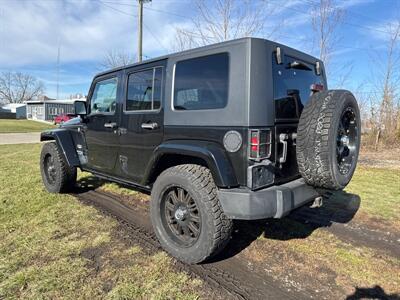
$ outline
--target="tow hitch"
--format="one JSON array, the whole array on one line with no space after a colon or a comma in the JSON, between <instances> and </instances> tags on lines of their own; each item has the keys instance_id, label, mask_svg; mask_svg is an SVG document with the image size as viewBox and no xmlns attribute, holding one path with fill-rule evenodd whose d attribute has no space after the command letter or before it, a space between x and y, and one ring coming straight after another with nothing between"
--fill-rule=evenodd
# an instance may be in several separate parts
<instances>
[{"instance_id":1,"label":"tow hitch","mask_svg":"<svg viewBox=\"0 0 400 300\"><path fill-rule=\"evenodd\" d=\"M318 208L322 206L323 204L323 197L321 196L317 197L316 197L313 202L311 206L309 207L312 208Z\"/></svg>"},{"instance_id":2,"label":"tow hitch","mask_svg":"<svg viewBox=\"0 0 400 300\"><path fill-rule=\"evenodd\" d=\"M282 168L283 164L285 163L287 159L288 147L288 140L291 139L294 146L296 143L297 133L293 133L289 134L285 133L281 133L280 135L279 133L279 143L281 143L283 145L282 154L279 158L279 168Z\"/></svg>"}]
</instances>

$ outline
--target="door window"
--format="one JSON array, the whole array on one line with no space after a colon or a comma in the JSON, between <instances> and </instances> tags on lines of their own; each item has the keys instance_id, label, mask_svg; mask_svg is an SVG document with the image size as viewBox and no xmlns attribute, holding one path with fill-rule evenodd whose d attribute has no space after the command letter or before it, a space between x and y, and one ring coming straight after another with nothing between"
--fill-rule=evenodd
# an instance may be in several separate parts
<instances>
[{"instance_id":1,"label":"door window","mask_svg":"<svg viewBox=\"0 0 400 300\"><path fill-rule=\"evenodd\" d=\"M118 82L117 78L112 78L97 82L91 99L91 104L90 108L92 113L111 113L115 112L116 107L117 91Z\"/></svg>"},{"instance_id":2,"label":"door window","mask_svg":"<svg viewBox=\"0 0 400 300\"><path fill-rule=\"evenodd\" d=\"M160 107L161 97L162 75L162 67L153 68L130 74L128 78L128 89L125 110L128 111L155 110L158 110Z\"/></svg>"}]
</instances>

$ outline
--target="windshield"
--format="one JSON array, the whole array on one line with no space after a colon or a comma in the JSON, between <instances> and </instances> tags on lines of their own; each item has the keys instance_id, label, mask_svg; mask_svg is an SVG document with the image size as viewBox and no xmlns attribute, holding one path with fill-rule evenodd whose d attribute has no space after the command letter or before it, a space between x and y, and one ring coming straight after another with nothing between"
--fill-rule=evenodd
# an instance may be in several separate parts
<instances>
[{"instance_id":1,"label":"windshield","mask_svg":"<svg viewBox=\"0 0 400 300\"><path fill-rule=\"evenodd\" d=\"M273 61L273 77L275 108L276 119L297 119L299 118L304 106L308 101L312 93L310 88L312 84L324 84L324 80L322 75L317 75L315 71L315 65L290 56L284 56L283 63L278 65L274 55L272 59Z\"/></svg>"}]
</instances>

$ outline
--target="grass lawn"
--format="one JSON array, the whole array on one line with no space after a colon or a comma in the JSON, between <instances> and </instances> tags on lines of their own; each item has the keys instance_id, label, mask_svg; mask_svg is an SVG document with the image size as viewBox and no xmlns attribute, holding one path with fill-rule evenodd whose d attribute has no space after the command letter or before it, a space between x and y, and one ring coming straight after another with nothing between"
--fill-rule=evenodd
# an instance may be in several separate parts
<instances>
[{"instance_id":1,"label":"grass lawn","mask_svg":"<svg viewBox=\"0 0 400 300\"><path fill-rule=\"evenodd\" d=\"M332 198L328 199L321 209L321 215L339 214L345 210L352 211L353 205L357 206L356 213L351 221L355 227L362 226L357 235L353 236L355 240L339 234L347 231L340 221L332 225L334 229L330 231L330 225L320 227L306 222L300 222L290 217L278 220L268 220L264 231L258 236L258 240L249 247L245 253L248 260L264 267L277 279L284 278L289 281L299 282L303 289L318 290L321 294L321 298L334 299L345 299L347 295L353 294L356 287L371 288L378 286L388 294L399 294L400 277L394 274L400 274L400 258L395 255L377 247L362 237L363 228L379 232L382 238L389 232L399 235L400 225L400 171L393 169L382 169L359 166L352 180L343 193L338 193ZM317 210L314 216L319 217ZM340 217L332 220L340 220Z\"/></svg>"},{"instance_id":2,"label":"grass lawn","mask_svg":"<svg viewBox=\"0 0 400 300\"><path fill-rule=\"evenodd\" d=\"M184 273L174 272L172 259L162 252L147 254L139 247L130 247L117 238L118 234L117 222L112 218L101 215L96 209L81 204L73 196L50 194L44 191L41 182L38 163L40 144L32 145L6 145L0 146L0 224L0 299L100 299L125 299L150 298L189 299L198 298L202 283L198 280L191 279Z\"/></svg>"},{"instance_id":3,"label":"grass lawn","mask_svg":"<svg viewBox=\"0 0 400 300\"><path fill-rule=\"evenodd\" d=\"M53 125L40 122L28 120L14 120L0 119L0 133L18 133L35 132L39 132L47 129L54 128L56 127Z\"/></svg>"},{"instance_id":4,"label":"grass lawn","mask_svg":"<svg viewBox=\"0 0 400 300\"><path fill-rule=\"evenodd\" d=\"M201 297L202 281L191 279L185 274L173 270L173 262L163 251L149 255L139 247L131 247L124 244L118 234L118 224L113 218L102 216L96 209L83 205L72 196L50 194L44 191L40 178L38 161L41 144L0 146L0 256L0 298L14 299L18 298L33 299L51 298L84 299L122 299L153 298L191 299ZM400 271L400 260L376 249L351 244L324 230L312 230L306 238L274 239L266 234L244 251L250 261L257 261L262 264L279 280L298 273L300 279L307 275L308 281L323 287L333 283L350 293L355 286L368 287L379 284L389 292L396 291L400 284L398 276L392 276ZM368 216L359 220L366 223L373 219L384 222L392 231L399 227L400 173L396 170L359 167L346 191L360 197L361 204L356 216ZM306 230L308 226L289 219L270 221L280 223L275 230L272 222L268 228L276 234L280 230L294 233ZM110 192L142 197L140 193L111 184L106 184L101 187ZM336 298L342 298L343 294L339 293Z\"/></svg>"},{"instance_id":5,"label":"grass lawn","mask_svg":"<svg viewBox=\"0 0 400 300\"><path fill-rule=\"evenodd\" d=\"M399 221L400 209L400 171L395 169L388 169L370 168L362 166L357 168L356 172L352 180L346 189L346 191L360 196L361 200L361 211L362 211L372 216L385 219L391 221Z\"/></svg>"}]
</instances>

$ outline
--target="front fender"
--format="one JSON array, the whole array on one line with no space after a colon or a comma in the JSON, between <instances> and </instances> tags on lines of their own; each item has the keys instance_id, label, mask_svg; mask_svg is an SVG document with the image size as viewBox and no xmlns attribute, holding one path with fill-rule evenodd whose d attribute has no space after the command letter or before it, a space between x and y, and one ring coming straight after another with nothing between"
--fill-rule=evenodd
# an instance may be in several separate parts
<instances>
[{"instance_id":1,"label":"front fender","mask_svg":"<svg viewBox=\"0 0 400 300\"><path fill-rule=\"evenodd\" d=\"M185 140L177 140L173 141L167 141L158 146L155 150L151 161L145 175L145 181L149 182L149 180L157 169L157 164L162 160L163 156L171 154L176 155L180 155L202 159L210 170L216 185L219 187L233 187L238 186L238 182L230 161L222 147L216 143L203 141Z\"/></svg>"},{"instance_id":2,"label":"front fender","mask_svg":"<svg viewBox=\"0 0 400 300\"><path fill-rule=\"evenodd\" d=\"M61 128L42 132L40 136L40 141L44 141L55 140L59 148L63 153L67 163L70 166L80 166L79 158L76 151L76 147L70 130L62 129L64 128Z\"/></svg>"}]
</instances>

